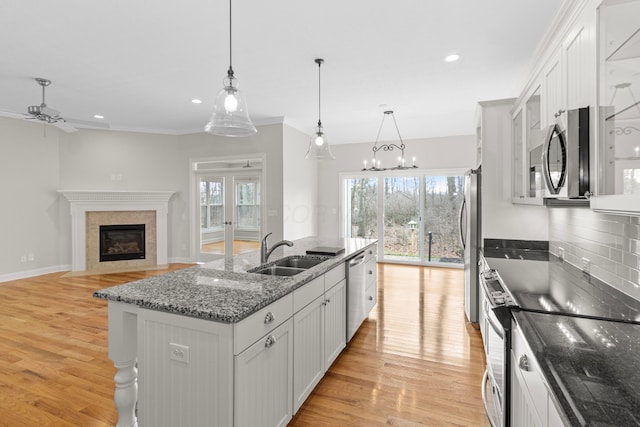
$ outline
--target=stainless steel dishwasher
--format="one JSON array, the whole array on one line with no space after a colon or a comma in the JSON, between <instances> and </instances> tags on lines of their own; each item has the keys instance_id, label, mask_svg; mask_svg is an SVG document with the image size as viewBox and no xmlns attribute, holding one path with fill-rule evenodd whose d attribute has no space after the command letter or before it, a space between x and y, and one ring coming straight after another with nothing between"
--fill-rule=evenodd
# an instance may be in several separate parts
<instances>
[{"instance_id":1,"label":"stainless steel dishwasher","mask_svg":"<svg viewBox=\"0 0 640 427\"><path fill-rule=\"evenodd\" d=\"M365 251L361 251L346 263L347 289L348 287L347 302L348 307L347 314L346 340L349 342L364 320L367 315L366 308L365 293L367 284L367 280L365 264L366 262Z\"/></svg>"}]
</instances>

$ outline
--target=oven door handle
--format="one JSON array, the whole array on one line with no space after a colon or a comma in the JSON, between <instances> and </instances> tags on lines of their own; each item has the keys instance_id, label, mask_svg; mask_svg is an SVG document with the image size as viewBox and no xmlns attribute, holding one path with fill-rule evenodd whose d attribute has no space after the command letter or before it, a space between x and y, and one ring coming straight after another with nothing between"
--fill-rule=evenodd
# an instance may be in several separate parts
<instances>
[{"instance_id":1,"label":"oven door handle","mask_svg":"<svg viewBox=\"0 0 640 427\"><path fill-rule=\"evenodd\" d=\"M504 329L496 325L492 319L493 318L489 315L492 313L485 313L486 315L486 319L489 324L496 334L503 340L504 340Z\"/></svg>"},{"instance_id":2,"label":"oven door handle","mask_svg":"<svg viewBox=\"0 0 640 427\"><path fill-rule=\"evenodd\" d=\"M487 414L487 416L492 427L496 426L495 422L492 417L492 411L489 410L489 408L486 396L486 388L489 377L488 370L485 370L482 381L482 387L481 385L482 393L482 397L483 403L485 407L485 411Z\"/></svg>"}]
</instances>

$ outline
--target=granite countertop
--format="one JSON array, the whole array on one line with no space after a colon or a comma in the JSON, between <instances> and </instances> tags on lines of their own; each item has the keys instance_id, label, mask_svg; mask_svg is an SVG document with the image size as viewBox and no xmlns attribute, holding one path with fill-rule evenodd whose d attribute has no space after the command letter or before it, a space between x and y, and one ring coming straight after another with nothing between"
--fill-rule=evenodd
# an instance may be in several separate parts
<instances>
[{"instance_id":1,"label":"granite countertop","mask_svg":"<svg viewBox=\"0 0 640 427\"><path fill-rule=\"evenodd\" d=\"M617 426L640 426L640 331L640 325L619 322L522 311L513 314L538 361L555 399L570 424L574 426Z\"/></svg>"},{"instance_id":2,"label":"granite countertop","mask_svg":"<svg viewBox=\"0 0 640 427\"><path fill-rule=\"evenodd\" d=\"M629 296L552 255L528 257L531 252L520 248L495 248L483 254L489 266L497 270L519 307L512 309L512 314L532 349L559 409L571 426L640 426L640 315L640 301ZM512 256L504 256L504 251L512 251Z\"/></svg>"},{"instance_id":3,"label":"granite countertop","mask_svg":"<svg viewBox=\"0 0 640 427\"><path fill-rule=\"evenodd\" d=\"M308 237L294 241L294 247L283 246L276 249L270 257L270 263L284 257L295 255L306 255L306 250L318 247L344 247L345 251L335 256L321 256L327 260L294 276L272 276L246 272L260 265L260 250L164 274L125 284L99 290L92 294L97 298L132 304L145 308L225 323L235 323L284 296L308 282L350 259L360 251L376 243L376 239L351 238L347 239L323 239L315 237Z\"/></svg>"}]
</instances>

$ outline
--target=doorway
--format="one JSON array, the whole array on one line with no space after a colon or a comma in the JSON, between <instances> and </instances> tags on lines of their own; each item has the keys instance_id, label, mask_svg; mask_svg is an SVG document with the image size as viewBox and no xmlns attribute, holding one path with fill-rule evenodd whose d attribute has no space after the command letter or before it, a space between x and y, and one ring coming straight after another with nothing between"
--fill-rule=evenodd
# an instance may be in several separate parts
<instances>
[{"instance_id":1,"label":"doorway","mask_svg":"<svg viewBox=\"0 0 640 427\"><path fill-rule=\"evenodd\" d=\"M379 175L368 173L356 175L341 175L342 233L345 237L356 237L377 238L379 242L378 260L389 262L456 267L463 267L463 252L459 238L459 213L464 195L464 170L439 170L417 172L413 171L388 171Z\"/></svg>"},{"instance_id":2,"label":"doorway","mask_svg":"<svg viewBox=\"0 0 640 427\"><path fill-rule=\"evenodd\" d=\"M262 191L264 180L264 161L262 156L252 158L230 158L200 159L192 162L192 185L191 208L194 227L192 227L192 257L198 262L205 262L233 256L258 249L262 232L263 205L262 200Z\"/></svg>"}]
</instances>

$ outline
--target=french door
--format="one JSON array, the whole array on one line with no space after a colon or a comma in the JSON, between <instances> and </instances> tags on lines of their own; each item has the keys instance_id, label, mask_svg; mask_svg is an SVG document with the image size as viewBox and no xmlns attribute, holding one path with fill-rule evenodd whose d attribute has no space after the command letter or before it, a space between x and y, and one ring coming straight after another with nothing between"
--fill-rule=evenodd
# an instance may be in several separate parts
<instances>
[{"instance_id":1,"label":"french door","mask_svg":"<svg viewBox=\"0 0 640 427\"><path fill-rule=\"evenodd\" d=\"M189 205L190 219L190 259L196 262L206 262L229 257L258 249L262 233L262 222L265 216L265 207L262 201L262 191L266 181L266 154L256 153L248 157L241 157L237 155L190 159L189 167L191 171L189 179L190 183Z\"/></svg>"},{"instance_id":2,"label":"french door","mask_svg":"<svg viewBox=\"0 0 640 427\"><path fill-rule=\"evenodd\" d=\"M464 170L451 170L409 174L401 172L373 175L369 173L360 175L342 176L342 190L343 236L348 237L359 237L376 238L380 241L378 257L380 261L455 266L463 266L463 252L459 240L459 212L464 194Z\"/></svg>"}]
</instances>

